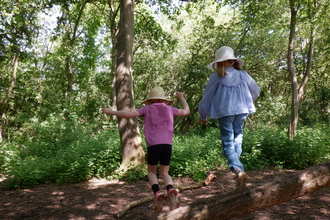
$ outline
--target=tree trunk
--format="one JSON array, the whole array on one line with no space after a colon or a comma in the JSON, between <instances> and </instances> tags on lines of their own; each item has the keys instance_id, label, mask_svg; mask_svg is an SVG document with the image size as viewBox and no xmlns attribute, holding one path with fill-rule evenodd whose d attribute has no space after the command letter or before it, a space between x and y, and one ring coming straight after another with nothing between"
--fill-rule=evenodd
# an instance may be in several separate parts
<instances>
[{"instance_id":1,"label":"tree trunk","mask_svg":"<svg viewBox=\"0 0 330 220\"><path fill-rule=\"evenodd\" d=\"M290 28L290 32L288 52L288 69L291 76L292 94L291 113L291 117L289 129L289 137L292 141L296 135L296 131L299 117L298 113L299 105L303 98L305 87L308 81L312 68L312 63L314 50L315 34L315 27L314 20L317 4L314 4L315 10L309 10L309 15L308 13L310 23L311 31L310 29L309 43L307 57L306 67L301 84L299 85L298 80L296 74L294 62L294 45L296 28L297 14L298 10L294 3L294 0L290 0L291 17Z\"/></svg>"},{"instance_id":2,"label":"tree trunk","mask_svg":"<svg viewBox=\"0 0 330 220\"><path fill-rule=\"evenodd\" d=\"M115 85L116 95L116 104L118 110L125 110L127 111L134 110L133 88L132 79L132 56L134 25L134 0L120 0L120 16L118 37L117 52L116 81ZM144 162L145 154L143 150L141 138L139 130L137 117L128 119L124 118L118 118L118 126L120 135L122 151L122 164L121 168L127 169L130 164L136 165Z\"/></svg>"},{"instance_id":3,"label":"tree trunk","mask_svg":"<svg viewBox=\"0 0 330 220\"><path fill-rule=\"evenodd\" d=\"M3 131L7 123L7 114L9 99L15 86L16 82L18 65L19 61L19 56L17 52L14 56L13 63L13 71L12 80L7 92L7 93L2 103L2 118L0 126L0 142L4 141L3 140Z\"/></svg>"},{"instance_id":4,"label":"tree trunk","mask_svg":"<svg viewBox=\"0 0 330 220\"><path fill-rule=\"evenodd\" d=\"M158 217L159 220L181 220L185 219L190 220L218 220L227 219L243 215L271 206L292 200L318 190L322 188L330 186L330 160L324 163L293 174L287 174L263 185L243 191L233 191L226 194L219 194L210 198L201 199L187 206L181 207L168 213Z\"/></svg>"},{"instance_id":5,"label":"tree trunk","mask_svg":"<svg viewBox=\"0 0 330 220\"><path fill-rule=\"evenodd\" d=\"M294 3L295 0L290 0L291 17L290 26L290 32L288 50L288 69L291 76L292 99L291 106L291 116L289 128L288 135L291 140L295 137L296 133L296 130L298 122L298 86L297 77L295 72L294 57L294 52L295 32L296 24L297 10Z\"/></svg>"},{"instance_id":6,"label":"tree trunk","mask_svg":"<svg viewBox=\"0 0 330 220\"><path fill-rule=\"evenodd\" d=\"M63 91L64 99L66 103L63 110L64 110L64 116L66 120L70 120L69 118L70 112L69 108L70 108L73 97L72 93L73 89L74 79L74 75L73 58L71 52L75 50L75 46L77 42L77 36L79 35L78 30L78 28L80 24L83 17L84 11L89 0L85 0L87 1L82 2L79 8L78 15L76 19L73 19L73 30L71 34L71 29L67 29L67 36L69 37L68 41L64 41L65 47L67 47L68 53L65 59L65 64L66 82L66 86L63 87Z\"/></svg>"},{"instance_id":7,"label":"tree trunk","mask_svg":"<svg viewBox=\"0 0 330 220\"><path fill-rule=\"evenodd\" d=\"M117 60L117 48L118 42L117 44L118 38L118 26L117 28L118 23L116 21L118 14L119 7L117 8L116 8L114 0L108 0L109 12L109 27L111 35L112 46L111 57L111 73L115 73L116 72ZM116 77L113 77L112 83L111 86L112 90L111 99L114 100L111 107L113 109L117 109L117 106L115 105L116 99L116 87L115 85L116 81Z\"/></svg>"}]
</instances>

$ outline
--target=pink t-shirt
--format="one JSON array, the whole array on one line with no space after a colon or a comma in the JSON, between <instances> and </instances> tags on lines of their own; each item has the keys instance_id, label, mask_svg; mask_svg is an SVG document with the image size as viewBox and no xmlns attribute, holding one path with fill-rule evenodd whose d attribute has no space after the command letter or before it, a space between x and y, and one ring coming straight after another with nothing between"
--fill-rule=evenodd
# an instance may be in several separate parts
<instances>
[{"instance_id":1,"label":"pink t-shirt","mask_svg":"<svg viewBox=\"0 0 330 220\"><path fill-rule=\"evenodd\" d=\"M178 113L178 109L164 103L152 103L154 104L147 105L137 110L141 116L139 117L144 117L144 131L146 139L147 146L151 146L161 144L168 144L172 145L173 131L174 131L173 122L173 117Z\"/></svg>"}]
</instances>

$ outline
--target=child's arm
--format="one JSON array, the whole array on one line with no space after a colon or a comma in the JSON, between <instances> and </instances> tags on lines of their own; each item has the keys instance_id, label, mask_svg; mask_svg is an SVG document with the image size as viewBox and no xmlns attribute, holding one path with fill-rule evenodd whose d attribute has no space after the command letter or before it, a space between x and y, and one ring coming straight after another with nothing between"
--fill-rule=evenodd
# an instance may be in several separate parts
<instances>
[{"instance_id":1,"label":"child's arm","mask_svg":"<svg viewBox=\"0 0 330 220\"><path fill-rule=\"evenodd\" d=\"M190 114L190 109L188 104L185 99L183 95L184 94L180 92L176 92L176 94L178 98L181 102L183 107L183 109L179 109L179 110L176 116L185 116Z\"/></svg>"},{"instance_id":2,"label":"child's arm","mask_svg":"<svg viewBox=\"0 0 330 220\"><path fill-rule=\"evenodd\" d=\"M103 108L102 111L102 112L110 115L114 115L118 117L125 118L129 118L136 117L140 116L139 112L135 110L131 111L115 111L107 108Z\"/></svg>"}]
</instances>

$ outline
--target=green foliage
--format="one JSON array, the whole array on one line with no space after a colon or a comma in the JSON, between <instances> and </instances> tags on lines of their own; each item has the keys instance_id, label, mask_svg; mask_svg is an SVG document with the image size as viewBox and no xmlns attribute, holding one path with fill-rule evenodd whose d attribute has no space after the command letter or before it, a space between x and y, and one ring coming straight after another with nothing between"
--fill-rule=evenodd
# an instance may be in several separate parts
<instances>
[{"instance_id":1,"label":"green foliage","mask_svg":"<svg viewBox=\"0 0 330 220\"><path fill-rule=\"evenodd\" d=\"M7 165L11 158L15 158L17 153L15 147L14 147L9 143L4 143L4 142L0 144L0 173L4 173L6 169L6 165Z\"/></svg>"},{"instance_id":2,"label":"green foliage","mask_svg":"<svg viewBox=\"0 0 330 220\"><path fill-rule=\"evenodd\" d=\"M7 187L13 189L31 187L44 183L55 182L59 183L78 182L95 177L101 178L122 179L128 181L134 181L142 179L147 175L147 164L132 167L127 171L120 171L121 153L119 138L114 127L94 135L88 134L82 128L79 132L73 128L65 134L56 136L59 144L55 147L53 142L47 143L50 139L45 136L39 140L25 140L24 145L17 142L2 144L0 154L0 170L8 179L2 183ZM293 169L303 169L323 162L330 159L330 142L327 135L330 131L326 125L312 128L300 128L296 138L292 141L287 138L286 131L275 127L253 130L247 127L244 134L242 161L246 169L261 169L271 167ZM221 167L227 167L227 162L222 152L219 130L213 127L205 130L199 129L192 130L187 134L177 134L174 139L170 173L173 177L190 176L196 181L204 179L209 171ZM64 125L60 123L49 127L40 127L46 135L51 130L55 131Z\"/></svg>"},{"instance_id":3,"label":"green foliage","mask_svg":"<svg viewBox=\"0 0 330 220\"><path fill-rule=\"evenodd\" d=\"M329 123L330 121L330 88L327 86L321 85L319 86L315 86L312 91L308 94L306 96L299 109L300 123L301 123L306 126L313 126L319 123Z\"/></svg>"},{"instance_id":4,"label":"green foliage","mask_svg":"<svg viewBox=\"0 0 330 220\"><path fill-rule=\"evenodd\" d=\"M53 133L56 138L56 142L51 140L48 135L41 136L39 140L27 140L24 146L17 143L11 145L11 151L16 152L3 162L2 168L8 179L2 183L9 188L20 188L31 187L42 183L53 182L61 183L72 182L79 182L94 177L106 177L117 169L121 161L121 151L117 133L110 129L101 133L93 135L78 129L73 126L64 133L63 125L68 123L63 121L63 123L55 124L51 126L41 127L39 131L44 134L49 134L55 131L59 131L63 128L63 132Z\"/></svg>"},{"instance_id":5,"label":"green foliage","mask_svg":"<svg viewBox=\"0 0 330 220\"><path fill-rule=\"evenodd\" d=\"M326 125L312 128L304 127L300 128L295 139L291 140L287 137L286 130L273 127L268 129L250 130L246 130L244 137L242 160L247 169L260 169L269 167L293 169L303 169L323 162L330 159L330 142L328 137L329 129Z\"/></svg>"},{"instance_id":6,"label":"green foliage","mask_svg":"<svg viewBox=\"0 0 330 220\"><path fill-rule=\"evenodd\" d=\"M175 136L173 143L173 152L170 171L171 175L178 177L187 175L192 177L196 180L200 180L206 177L208 172L212 169L215 169L220 166L224 166L226 162L223 156L219 140L219 131L216 129L211 129L204 131L193 131L186 135Z\"/></svg>"},{"instance_id":7,"label":"green foliage","mask_svg":"<svg viewBox=\"0 0 330 220\"><path fill-rule=\"evenodd\" d=\"M147 174L147 164L142 164L140 165L139 165L132 167L125 172L122 173L120 177L120 179L127 180L125 181L132 182L143 179Z\"/></svg>"}]
</instances>

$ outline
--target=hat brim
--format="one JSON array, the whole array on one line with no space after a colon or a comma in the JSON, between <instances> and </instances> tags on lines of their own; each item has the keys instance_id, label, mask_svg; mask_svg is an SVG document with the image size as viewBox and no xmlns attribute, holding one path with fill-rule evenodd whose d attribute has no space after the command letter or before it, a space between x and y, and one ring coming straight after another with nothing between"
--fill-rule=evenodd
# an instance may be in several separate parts
<instances>
[{"instance_id":1,"label":"hat brim","mask_svg":"<svg viewBox=\"0 0 330 220\"><path fill-rule=\"evenodd\" d=\"M165 99L162 97L154 97L150 98L142 102L144 104L146 104L152 100L156 99L165 101L167 105L172 105L174 101L173 100Z\"/></svg>"},{"instance_id":2,"label":"hat brim","mask_svg":"<svg viewBox=\"0 0 330 220\"><path fill-rule=\"evenodd\" d=\"M242 67L244 65L244 61L240 59L236 58L232 57L234 58L221 58L216 60L212 62L208 65L207 66L208 69L212 70L216 69L214 68L214 64L218 62L222 62L228 60L237 60Z\"/></svg>"}]
</instances>

